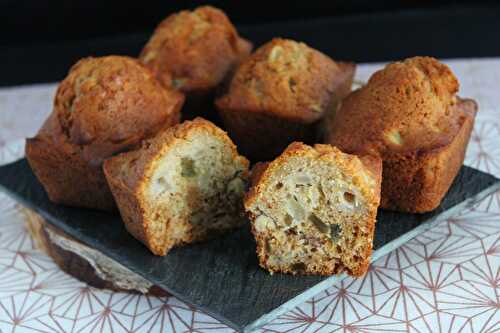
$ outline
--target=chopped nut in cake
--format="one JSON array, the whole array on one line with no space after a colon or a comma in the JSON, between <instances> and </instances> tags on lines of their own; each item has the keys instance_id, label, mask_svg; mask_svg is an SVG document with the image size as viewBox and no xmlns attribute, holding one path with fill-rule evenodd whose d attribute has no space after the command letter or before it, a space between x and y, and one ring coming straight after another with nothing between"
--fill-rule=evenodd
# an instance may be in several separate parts
<instances>
[{"instance_id":1,"label":"chopped nut in cake","mask_svg":"<svg viewBox=\"0 0 500 333\"><path fill-rule=\"evenodd\" d=\"M126 227L130 233L145 244L154 254L164 255L173 247L202 240L219 233L241 226L244 222L242 199L248 174L248 161L238 154L235 146L224 131L200 117L173 127L144 142L141 148L135 151L119 155L106 161L104 165L105 174L117 203Z\"/></svg>"},{"instance_id":2,"label":"chopped nut in cake","mask_svg":"<svg viewBox=\"0 0 500 333\"><path fill-rule=\"evenodd\" d=\"M253 233L257 243L257 252L261 266L272 272L280 272L296 274L316 274L327 275L345 272L355 276L362 275L367 269L371 253L377 209L380 199L381 163L380 157L348 155L329 145L317 145L313 147L296 142L288 147L283 154L270 163L259 163L254 167L252 177L252 186L245 197L245 208L251 220Z\"/></svg>"}]
</instances>

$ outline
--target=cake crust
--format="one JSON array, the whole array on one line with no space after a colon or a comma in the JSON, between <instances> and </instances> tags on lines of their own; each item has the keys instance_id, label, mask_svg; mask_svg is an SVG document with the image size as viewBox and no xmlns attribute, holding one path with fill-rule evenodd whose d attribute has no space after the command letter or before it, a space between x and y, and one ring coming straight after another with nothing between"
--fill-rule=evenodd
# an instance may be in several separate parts
<instances>
[{"instance_id":1,"label":"cake crust","mask_svg":"<svg viewBox=\"0 0 500 333\"><path fill-rule=\"evenodd\" d=\"M201 6L192 11L183 11L169 16L160 23L150 39L141 52L139 59L154 72L163 84L168 87L172 87L188 94L204 94L217 87L237 64L251 52L252 44L239 36L236 30L224 12L211 6Z\"/></svg>"},{"instance_id":2,"label":"cake crust","mask_svg":"<svg viewBox=\"0 0 500 333\"><path fill-rule=\"evenodd\" d=\"M464 155L473 125L477 107L475 101L457 98L458 81L448 67L429 57L416 57L388 65L383 70L376 72L365 86L350 94L344 101L327 129L326 141L349 153L361 152L380 155L383 160L383 175L381 207L406 212L426 212L435 209L440 203L463 163Z\"/></svg>"},{"instance_id":3,"label":"cake crust","mask_svg":"<svg viewBox=\"0 0 500 333\"><path fill-rule=\"evenodd\" d=\"M467 146L472 132L477 106L473 100L459 100L456 111L461 113L458 118L459 128L449 143L430 149L410 151L403 154L393 153L386 154L383 164L384 173L392 176L383 178L381 207L386 209L417 213L432 211L438 207L460 169L463 163Z\"/></svg>"},{"instance_id":4,"label":"cake crust","mask_svg":"<svg viewBox=\"0 0 500 333\"><path fill-rule=\"evenodd\" d=\"M112 155L132 148L143 139L152 135L162 128L171 126L179 121L180 111L184 98L180 93L164 89L148 69L132 58L117 56L110 56L99 58L85 58L76 63L59 86L54 101L54 110L35 137L27 140L26 147L26 156L35 174L46 190L51 200L57 203L75 206L108 210L114 209L115 205L101 169L103 160Z\"/></svg>"},{"instance_id":5,"label":"cake crust","mask_svg":"<svg viewBox=\"0 0 500 333\"><path fill-rule=\"evenodd\" d=\"M257 161L269 160L277 156L293 141L315 142L319 134L321 120L334 109L339 101L349 93L356 65L349 63L335 62L327 56L299 42L276 38L257 50L239 66L225 94L216 100L216 106L223 123L244 154Z\"/></svg>"}]
</instances>

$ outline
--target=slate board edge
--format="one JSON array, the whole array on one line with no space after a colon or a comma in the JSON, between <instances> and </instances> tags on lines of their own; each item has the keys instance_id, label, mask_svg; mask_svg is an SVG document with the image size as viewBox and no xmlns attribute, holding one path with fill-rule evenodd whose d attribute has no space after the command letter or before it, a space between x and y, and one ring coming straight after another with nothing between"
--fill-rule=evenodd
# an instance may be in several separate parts
<instances>
[{"instance_id":1,"label":"slate board edge","mask_svg":"<svg viewBox=\"0 0 500 333\"><path fill-rule=\"evenodd\" d=\"M474 196L468 198L438 215L435 216L408 232L402 235L396 239L386 244L372 253L370 262L373 262L386 255L422 233L430 229L445 220L459 213L463 210L481 201L490 195L500 190L500 179L495 179L496 181L490 186L485 189ZM251 333L280 316L288 312L305 301L327 289L346 278L347 274L341 274L343 275L330 277L324 280L310 288L254 321L243 328L243 333Z\"/></svg>"},{"instance_id":2,"label":"slate board edge","mask_svg":"<svg viewBox=\"0 0 500 333\"><path fill-rule=\"evenodd\" d=\"M200 310L224 324L225 324L239 332L243 331L244 327L235 323L227 318L216 312L214 312L209 308L195 303L163 284L151 280L151 278L145 275L144 272L135 270L133 267L125 266L129 270L158 286L159 286L170 294L188 304L196 307ZM65 228L57 225L52 222L52 221L57 219L49 213L24 198L0 183L0 191L6 194L24 206L34 211L51 224L60 229L65 233L69 235L72 234L71 230ZM6 166L17 163L25 158L22 158L6 164L0 165L0 168ZM107 254L102 254L107 257L120 263L122 262ZM82 240L80 240L87 246L93 246Z\"/></svg>"},{"instance_id":3,"label":"slate board edge","mask_svg":"<svg viewBox=\"0 0 500 333\"><path fill-rule=\"evenodd\" d=\"M160 285L162 289L166 291L170 294L183 301L189 304L197 307L204 312L214 318L238 331L239 331L243 328L217 313L212 312L208 308L195 304L181 295L164 285ZM31 203L15 193L6 188L0 183L0 191L6 194L24 206L28 208L33 210L43 218L52 224L51 220L55 218L43 210L38 208L36 205L32 205ZM149 281L155 284L151 279L144 275L143 272L137 271L132 268L128 266L124 266L129 270ZM104 253L104 256L120 263L120 262ZM64 233L69 234L68 231L63 228L58 227L56 228L60 228ZM84 242L85 245L90 246L90 245Z\"/></svg>"},{"instance_id":4,"label":"slate board edge","mask_svg":"<svg viewBox=\"0 0 500 333\"><path fill-rule=\"evenodd\" d=\"M137 271L127 265L127 268L148 280L159 285L168 292L181 300L198 308L214 318L240 332L248 333L253 332L283 314L291 310L301 303L325 290L344 279L347 275L334 276L327 278L310 288L257 319L244 326L240 325L217 313L212 311L208 308L198 305L164 285L153 281L142 273ZM477 171L491 176L491 185L475 195L465 200L434 217L403 235L373 252L371 262L385 255L434 225L456 214L463 209L468 207L480 201L500 189L500 180L490 174L477 170ZM41 209L13 191L0 184L0 191L5 193L24 205L34 210L50 222L55 217ZM72 233L63 227L61 229L66 232ZM13 162L1 166L17 163ZM109 257L115 260L115 258Z\"/></svg>"}]
</instances>

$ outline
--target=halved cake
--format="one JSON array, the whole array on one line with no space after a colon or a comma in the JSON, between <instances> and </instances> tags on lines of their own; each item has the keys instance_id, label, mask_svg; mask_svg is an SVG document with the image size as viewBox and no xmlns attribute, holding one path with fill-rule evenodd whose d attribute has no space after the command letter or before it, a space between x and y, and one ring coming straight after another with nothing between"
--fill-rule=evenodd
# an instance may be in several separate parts
<instances>
[{"instance_id":1,"label":"halved cake","mask_svg":"<svg viewBox=\"0 0 500 333\"><path fill-rule=\"evenodd\" d=\"M155 255L165 255L172 247L203 240L213 235L242 225L245 221L243 211L242 198L248 175L248 160L239 155L235 146L224 131L202 118L197 118L165 130L153 138L145 141L140 149L113 157L104 163L104 171L126 227L131 234L144 243Z\"/></svg>"},{"instance_id":2,"label":"halved cake","mask_svg":"<svg viewBox=\"0 0 500 333\"><path fill-rule=\"evenodd\" d=\"M377 210L380 201L381 159L372 155L359 157L343 153L333 146L317 144L313 147L295 141L276 159L269 163L259 163L254 167L252 175L252 186L245 198L245 208L251 220L253 233L256 239L260 265L271 272L330 275L345 272L354 276L359 276L366 272L371 254Z\"/></svg>"}]
</instances>

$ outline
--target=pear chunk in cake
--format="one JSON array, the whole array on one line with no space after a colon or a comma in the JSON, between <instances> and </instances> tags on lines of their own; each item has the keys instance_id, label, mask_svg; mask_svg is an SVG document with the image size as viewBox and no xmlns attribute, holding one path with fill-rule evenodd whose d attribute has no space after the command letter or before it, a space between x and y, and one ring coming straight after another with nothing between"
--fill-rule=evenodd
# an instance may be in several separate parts
<instances>
[{"instance_id":1,"label":"pear chunk in cake","mask_svg":"<svg viewBox=\"0 0 500 333\"><path fill-rule=\"evenodd\" d=\"M252 230L257 243L257 252L261 266L271 272L328 275L345 272L353 276L359 276L365 273L368 267L372 248L377 209L380 201L380 189L382 165L380 157L349 155L332 146L318 144L313 147L295 141L276 159L269 163L260 163L255 166L252 173L252 186L246 195L244 204L252 225Z\"/></svg>"},{"instance_id":2,"label":"pear chunk in cake","mask_svg":"<svg viewBox=\"0 0 500 333\"><path fill-rule=\"evenodd\" d=\"M236 147L224 131L202 118L197 118L167 129L149 140L144 141L140 149L122 154L107 160L104 164L104 172L118 206L127 230L136 238L141 241L156 255L164 255L173 247L198 241L242 225L245 221L243 210L242 199L248 175L248 160L238 154Z\"/></svg>"}]
</instances>

